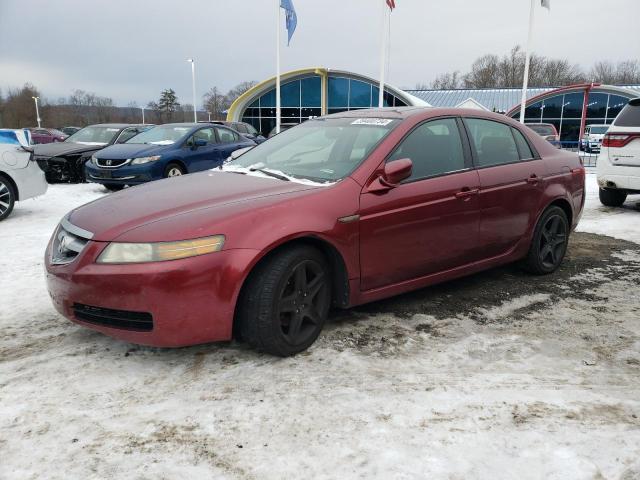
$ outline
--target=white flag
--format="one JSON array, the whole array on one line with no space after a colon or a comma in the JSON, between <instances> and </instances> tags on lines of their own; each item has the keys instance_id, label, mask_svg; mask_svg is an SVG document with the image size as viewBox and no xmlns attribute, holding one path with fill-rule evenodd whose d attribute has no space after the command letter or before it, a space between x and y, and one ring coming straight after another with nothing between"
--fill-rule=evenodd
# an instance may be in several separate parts
<instances>
[{"instance_id":1,"label":"white flag","mask_svg":"<svg viewBox=\"0 0 640 480\"><path fill-rule=\"evenodd\" d=\"M541 0L541 6L547 8L549 11L550 9L550 0Z\"/></svg>"}]
</instances>

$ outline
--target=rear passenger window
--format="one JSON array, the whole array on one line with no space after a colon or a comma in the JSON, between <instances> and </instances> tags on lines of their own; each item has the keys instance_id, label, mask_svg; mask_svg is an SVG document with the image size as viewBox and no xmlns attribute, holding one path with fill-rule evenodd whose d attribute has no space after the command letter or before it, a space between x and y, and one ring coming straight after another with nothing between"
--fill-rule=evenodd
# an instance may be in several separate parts
<instances>
[{"instance_id":1,"label":"rear passenger window","mask_svg":"<svg viewBox=\"0 0 640 480\"><path fill-rule=\"evenodd\" d=\"M514 137L511 132L511 127L505 124L489 120L469 118L465 120L468 127L472 143L475 149L478 165L482 167L512 163L520 160Z\"/></svg>"},{"instance_id":2,"label":"rear passenger window","mask_svg":"<svg viewBox=\"0 0 640 480\"><path fill-rule=\"evenodd\" d=\"M237 141L238 140L235 134L231 130L222 128L218 128L217 130L220 143L233 143Z\"/></svg>"},{"instance_id":3,"label":"rear passenger window","mask_svg":"<svg viewBox=\"0 0 640 480\"><path fill-rule=\"evenodd\" d=\"M462 170L466 168L461 138L456 120L452 118L429 121L419 126L405 138L388 159L388 162L405 158L409 158L413 164L412 175L405 182L441 175L452 172Z\"/></svg>"},{"instance_id":4,"label":"rear passenger window","mask_svg":"<svg viewBox=\"0 0 640 480\"><path fill-rule=\"evenodd\" d=\"M522 133L517 129L512 127L512 131L515 139L520 156L520 160L526 160L533 159L534 156L529 144Z\"/></svg>"},{"instance_id":5,"label":"rear passenger window","mask_svg":"<svg viewBox=\"0 0 640 480\"><path fill-rule=\"evenodd\" d=\"M640 127L640 102L637 100L633 100L624 107L615 120L614 123L615 126L631 127Z\"/></svg>"}]
</instances>

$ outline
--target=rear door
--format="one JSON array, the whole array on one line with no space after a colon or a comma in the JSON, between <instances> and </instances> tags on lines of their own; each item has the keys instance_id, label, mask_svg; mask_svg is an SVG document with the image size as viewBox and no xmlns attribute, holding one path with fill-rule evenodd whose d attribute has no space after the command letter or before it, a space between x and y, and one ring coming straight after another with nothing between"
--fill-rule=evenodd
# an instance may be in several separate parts
<instances>
[{"instance_id":1,"label":"rear door","mask_svg":"<svg viewBox=\"0 0 640 480\"><path fill-rule=\"evenodd\" d=\"M246 140L237 133L230 129L223 127L216 127L219 143L218 147L220 152L220 158L219 163L221 163L227 159L234 151L244 147L246 142Z\"/></svg>"},{"instance_id":2,"label":"rear door","mask_svg":"<svg viewBox=\"0 0 640 480\"><path fill-rule=\"evenodd\" d=\"M513 249L528 231L536 216L543 192L547 170L544 162L531 147L526 139L519 130L505 123L481 118L468 118L464 120L469 136L475 165L478 170L480 183L479 201L480 213L480 225L479 240L485 259L507 253Z\"/></svg>"},{"instance_id":3,"label":"rear door","mask_svg":"<svg viewBox=\"0 0 640 480\"><path fill-rule=\"evenodd\" d=\"M361 196L360 223L361 289L368 290L417 278L472 262L478 258L479 209L478 205L479 175L472 167L468 145L460 134L460 122L455 118L442 118L427 121L419 125L404 138L389 157L387 162L408 158L413 162L413 174L398 186L384 193L364 192Z\"/></svg>"}]
</instances>

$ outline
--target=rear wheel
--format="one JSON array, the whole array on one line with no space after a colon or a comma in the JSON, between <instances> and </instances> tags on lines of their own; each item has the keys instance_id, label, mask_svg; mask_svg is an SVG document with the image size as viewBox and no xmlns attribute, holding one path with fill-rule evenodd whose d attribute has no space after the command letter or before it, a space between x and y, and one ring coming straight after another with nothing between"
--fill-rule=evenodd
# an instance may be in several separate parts
<instances>
[{"instance_id":1,"label":"rear wheel","mask_svg":"<svg viewBox=\"0 0 640 480\"><path fill-rule=\"evenodd\" d=\"M627 195L625 192L619 190L613 189L607 189L599 188L599 198L601 203L606 206L613 207L619 207L625 202Z\"/></svg>"},{"instance_id":2,"label":"rear wheel","mask_svg":"<svg viewBox=\"0 0 640 480\"><path fill-rule=\"evenodd\" d=\"M118 184L104 184L104 187L108 190L113 192L122 190L125 186L126 185Z\"/></svg>"},{"instance_id":3,"label":"rear wheel","mask_svg":"<svg viewBox=\"0 0 640 480\"><path fill-rule=\"evenodd\" d=\"M237 320L240 336L254 348L275 355L284 357L293 355L307 349L317 338L323 327L329 312L331 297L329 269L323 255L313 247L300 246L281 251L261 264L250 276L239 299Z\"/></svg>"},{"instance_id":4,"label":"rear wheel","mask_svg":"<svg viewBox=\"0 0 640 480\"><path fill-rule=\"evenodd\" d=\"M535 229L529 252L525 260L525 268L531 273L539 275L552 273L558 269L566 253L569 236L569 227L566 213L560 207L552 206L545 211L538 222Z\"/></svg>"},{"instance_id":5,"label":"rear wheel","mask_svg":"<svg viewBox=\"0 0 640 480\"><path fill-rule=\"evenodd\" d=\"M16 193L14 189L12 184L4 177L0 175L0 221L1 221L8 217L12 211L14 207L16 198Z\"/></svg>"},{"instance_id":6,"label":"rear wheel","mask_svg":"<svg viewBox=\"0 0 640 480\"><path fill-rule=\"evenodd\" d=\"M175 177L184 175L186 173L183 167L180 165L176 163L169 163L165 169L164 176L166 178L168 178Z\"/></svg>"}]
</instances>

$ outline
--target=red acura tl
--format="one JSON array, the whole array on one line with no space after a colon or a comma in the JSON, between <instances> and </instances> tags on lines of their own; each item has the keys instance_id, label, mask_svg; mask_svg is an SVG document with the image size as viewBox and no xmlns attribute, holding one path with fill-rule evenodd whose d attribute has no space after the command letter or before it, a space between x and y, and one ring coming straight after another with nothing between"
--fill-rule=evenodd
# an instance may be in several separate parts
<instances>
[{"instance_id":1,"label":"red acura tl","mask_svg":"<svg viewBox=\"0 0 640 480\"><path fill-rule=\"evenodd\" d=\"M584 203L584 170L577 155L559 150L527 127L501 115L466 109L409 108L353 111L310 120L275 137L214 170L130 188L78 208L66 215L53 235L46 252L47 286L56 309L74 322L127 341L158 346L182 346L240 337L257 349L277 355L292 355L309 347L319 335L331 307L346 308L520 260L534 275L555 272L565 255L569 234L578 222Z\"/></svg>"}]
</instances>

